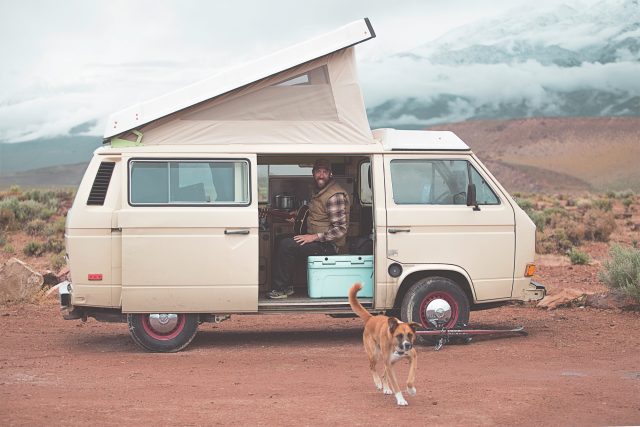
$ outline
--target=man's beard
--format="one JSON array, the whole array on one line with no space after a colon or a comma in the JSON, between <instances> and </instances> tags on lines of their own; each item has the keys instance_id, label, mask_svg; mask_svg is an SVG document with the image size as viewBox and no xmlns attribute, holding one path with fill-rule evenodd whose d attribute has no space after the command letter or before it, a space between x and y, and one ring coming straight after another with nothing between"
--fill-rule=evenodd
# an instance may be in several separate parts
<instances>
[{"instance_id":1,"label":"man's beard","mask_svg":"<svg viewBox=\"0 0 640 427\"><path fill-rule=\"evenodd\" d=\"M330 178L325 178L327 179L323 179L315 180L315 183L318 190L322 190L323 189L329 184L330 180ZM320 182L324 183L321 186Z\"/></svg>"}]
</instances>

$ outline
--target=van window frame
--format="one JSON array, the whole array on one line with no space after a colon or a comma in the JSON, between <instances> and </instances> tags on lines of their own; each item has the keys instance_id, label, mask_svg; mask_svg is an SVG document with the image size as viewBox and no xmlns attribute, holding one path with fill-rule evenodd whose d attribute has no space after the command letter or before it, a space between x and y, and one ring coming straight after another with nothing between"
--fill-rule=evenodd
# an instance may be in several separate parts
<instances>
[{"instance_id":1,"label":"van window frame","mask_svg":"<svg viewBox=\"0 0 640 427\"><path fill-rule=\"evenodd\" d=\"M490 180L482 173L481 169L468 158L422 158L411 159L407 158L393 158L389 160L390 167L393 162L412 161L444 162L451 161L462 161L466 163L466 167L467 185L471 183L476 184L471 178L471 170L474 170L483 180L496 199L498 203L479 203L480 206L499 206L503 204L503 201L499 194L501 194L490 184ZM395 200L394 193L394 183L393 176L390 169L389 171L389 175L391 182L391 200L395 206L449 206L456 206L467 207L466 203L462 204L447 203L445 204L421 203L399 203Z\"/></svg>"},{"instance_id":2,"label":"van window frame","mask_svg":"<svg viewBox=\"0 0 640 427\"><path fill-rule=\"evenodd\" d=\"M167 158L149 157L138 157L134 158L130 158L127 163L127 202L129 206L134 207L206 207L210 208L223 207L247 207L252 205L252 189L251 160L248 158L190 158L176 157ZM165 203L132 203L131 196L131 184L132 162L162 162L169 163L176 162L223 163L244 162L247 166L247 190L248 198L247 202L226 202L222 203L206 202L195 202L191 203L183 202L173 203L169 202Z\"/></svg>"}]
</instances>

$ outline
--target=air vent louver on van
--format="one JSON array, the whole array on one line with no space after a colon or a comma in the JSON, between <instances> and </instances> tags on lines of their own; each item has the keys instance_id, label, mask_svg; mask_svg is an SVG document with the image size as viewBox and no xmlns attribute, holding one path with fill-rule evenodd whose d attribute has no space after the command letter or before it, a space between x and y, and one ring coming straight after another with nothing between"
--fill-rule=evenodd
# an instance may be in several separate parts
<instances>
[{"instance_id":1,"label":"air vent louver on van","mask_svg":"<svg viewBox=\"0 0 640 427\"><path fill-rule=\"evenodd\" d=\"M104 205L106 195L115 164L115 162L102 162L100 165L94 181L87 201L87 205Z\"/></svg>"}]
</instances>

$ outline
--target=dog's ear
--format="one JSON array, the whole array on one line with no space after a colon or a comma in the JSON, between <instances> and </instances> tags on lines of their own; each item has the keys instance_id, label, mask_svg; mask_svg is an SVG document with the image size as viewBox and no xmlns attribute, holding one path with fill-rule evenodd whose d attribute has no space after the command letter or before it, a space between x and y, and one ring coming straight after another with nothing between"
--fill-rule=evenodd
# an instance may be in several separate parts
<instances>
[{"instance_id":1,"label":"dog's ear","mask_svg":"<svg viewBox=\"0 0 640 427\"><path fill-rule=\"evenodd\" d=\"M407 325L414 331L412 332L416 332L417 329L421 329L422 327L422 325L418 323L414 322L411 322Z\"/></svg>"},{"instance_id":2,"label":"dog's ear","mask_svg":"<svg viewBox=\"0 0 640 427\"><path fill-rule=\"evenodd\" d=\"M389 317L388 320L388 324L390 333L393 335L399 324L399 322L397 318L393 317Z\"/></svg>"}]
</instances>

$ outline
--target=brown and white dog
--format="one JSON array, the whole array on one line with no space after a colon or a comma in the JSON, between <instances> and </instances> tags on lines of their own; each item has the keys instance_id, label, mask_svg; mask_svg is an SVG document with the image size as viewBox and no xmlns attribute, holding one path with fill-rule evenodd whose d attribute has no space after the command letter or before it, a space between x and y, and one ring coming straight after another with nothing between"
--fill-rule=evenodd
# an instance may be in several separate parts
<instances>
[{"instance_id":1,"label":"brown and white dog","mask_svg":"<svg viewBox=\"0 0 640 427\"><path fill-rule=\"evenodd\" d=\"M349 302L352 309L357 315L365 321L363 336L363 343L369 358L370 368L375 385L378 390L383 390L384 394L394 394L398 405L404 406L408 404L403 396L397 381L393 365L402 358L408 357L410 362L409 372L407 382L407 392L411 395L416 395L415 380L417 365L417 353L414 347L416 328L421 327L416 322L404 323L396 318L382 315L374 316L367 312L357 299L356 294L362 288L361 284L355 283L349 291ZM383 374L381 379L376 368L381 360L383 365Z\"/></svg>"}]
</instances>

